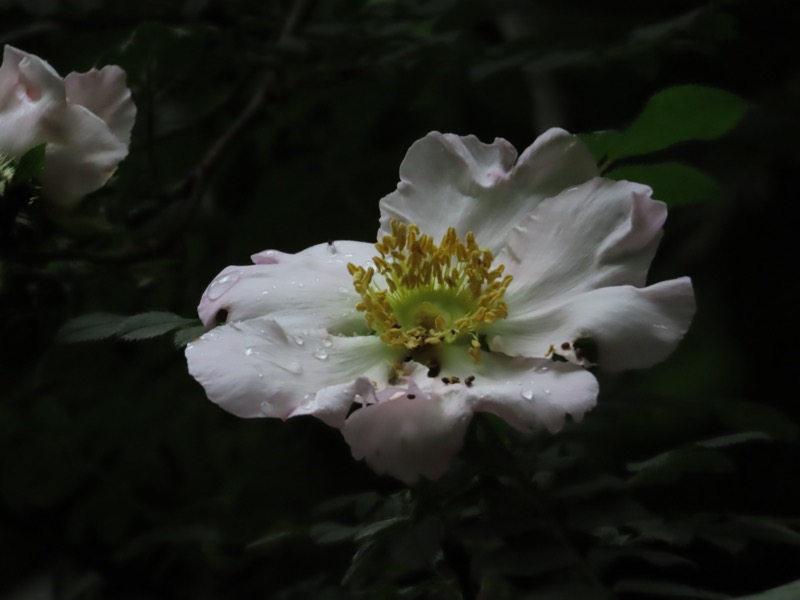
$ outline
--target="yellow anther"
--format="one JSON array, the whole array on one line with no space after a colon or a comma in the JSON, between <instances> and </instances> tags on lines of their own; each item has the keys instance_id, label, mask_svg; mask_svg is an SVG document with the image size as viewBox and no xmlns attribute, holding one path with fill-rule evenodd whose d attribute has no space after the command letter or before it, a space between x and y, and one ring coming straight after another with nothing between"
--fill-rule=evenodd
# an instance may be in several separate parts
<instances>
[{"instance_id":1,"label":"yellow anther","mask_svg":"<svg viewBox=\"0 0 800 600\"><path fill-rule=\"evenodd\" d=\"M468 352L475 362L479 362L481 346L477 338L481 326L507 316L508 308L502 299L513 277L504 274L503 264L492 267L494 257L490 250L478 247L473 232L466 233L463 243L453 227L448 229L437 246L432 237L421 233L417 226L392 220L389 235L385 235L375 246L378 253L369 269L348 263L348 271L353 278L354 287L363 300L356 305L357 310L364 313L367 322L389 346L411 350L443 343L467 343L462 336L469 334L473 336L469 343Z\"/></svg>"}]
</instances>

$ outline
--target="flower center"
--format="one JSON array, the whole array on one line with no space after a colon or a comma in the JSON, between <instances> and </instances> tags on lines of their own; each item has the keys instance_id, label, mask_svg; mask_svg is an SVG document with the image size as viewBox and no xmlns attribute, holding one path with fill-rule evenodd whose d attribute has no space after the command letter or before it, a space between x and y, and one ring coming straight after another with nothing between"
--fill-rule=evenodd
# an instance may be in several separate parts
<instances>
[{"instance_id":1,"label":"flower center","mask_svg":"<svg viewBox=\"0 0 800 600\"><path fill-rule=\"evenodd\" d=\"M348 264L348 269L353 278L354 286L362 299L355 308L364 313L367 322L389 346L413 351L444 343L464 343L469 345L469 353L475 362L479 362L481 345L478 336L480 327L507 316L508 308L502 298L512 279L510 275L503 276L504 265L492 266L494 256L490 250L478 247L472 232L467 233L464 241L460 240L454 228L449 227L438 246L428 234L420 234L419 227L392 220L391 233L374 245L379 254L372 259L374 266L366 268Z\"/></svg>"}]
</instances>

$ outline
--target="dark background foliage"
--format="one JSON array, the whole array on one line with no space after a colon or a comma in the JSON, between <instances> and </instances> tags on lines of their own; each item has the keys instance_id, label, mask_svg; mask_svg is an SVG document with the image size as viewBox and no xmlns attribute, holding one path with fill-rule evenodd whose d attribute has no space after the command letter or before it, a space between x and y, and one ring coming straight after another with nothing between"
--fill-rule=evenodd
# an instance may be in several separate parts
<instances>
[{"instance_id":1,"label":"dark background foliage","mask_svg":"<svg viewBox=\"0 0 800 600\"><path fill-rule=\"evenodd\" d=\"M129 155L112 181L70 215L54 215L30 206L4 242L0 262L0 598L25 598L25 590L46 589L57 598L472 598L480 586L484 598L730 598L755 594L800 578L798 409L794 366L795 260L800 87L795 18L782 2L377 0L312 1L198 0L121 3L94 0L0 1L0 40L47 59L62 74L112 63L124 67L139 111ZM331 239L374 240L379 198L394 189L401 157L412 142L432 130L506 138L521 150L550 125L578 133L627 128L655 92L683 83L721 88L744 98L749 110L734 129L719 139L689 142L619 161L615 167L679 162L702 170L718 183L706 185L670 175L652 184L672 208L651 280L692 275L699 305L696 321L678 352L651 371L601 377L599 408L558 436L519 438L491 419L476 419L459 463L442 481L409 490L352 460L340 434L311 419L243 421L208 403L168 334L137 342L117 338L64 345L56 334L70 319L91 313L130 315L159 310L191 318L204 287L223 268L268 247L290 252ZM800 599L798 588L783 587L763 600Z\"/></svg>"}]
</instances>

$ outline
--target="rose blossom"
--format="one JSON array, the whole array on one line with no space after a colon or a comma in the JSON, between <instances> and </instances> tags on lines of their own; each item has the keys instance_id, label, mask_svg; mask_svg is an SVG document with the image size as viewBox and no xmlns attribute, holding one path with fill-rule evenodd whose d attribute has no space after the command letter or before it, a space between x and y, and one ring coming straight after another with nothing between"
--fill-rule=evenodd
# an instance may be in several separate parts
<instances>
[{"instance_id":1,"label":"rose blossom","mask_svg":"<svg viewBox=\"0 0 800 600\"><path fill-rule=\"evenodd\" d=\"M685 277L645 286L646 274L662 234L667 208L642 184L601 178L585 145L561 129L550 129L518 157L514 148L502 138L485 145L476 138L432 133L412 145L401 165L398 189L382 199L378 245L343 240L314 246L293 255L270 250L252 256L254 266L228 266L207 288L197 310L209 331L186 348L189 371L203 386L210 399L239 417L290 417L310 414L341 430L356 459L364 458L378 473L388 473L408 483L442 475L460 448L474 411L493 412L518 430L560 430L567 414L577 421L595 404L599 385L587 366L616 370L647 367L665 358L685 334L695 310L691 281Z\"/></svg>"},{"instance_id":2,"label":"rose blossom","mask_svg":"<svg viewBox=\"0 0 800 600\"><path fill-rule=\"evenodd\" d=\"M112 65L82 73L71 73L62 79L46 61L10 46L5 46L0 75L0 155L17 158L38 145L46 142L45 167L42 175L43 197L60 208L69 208L77 204L84 195L101 187L114 172L118 164L127 154L136 109L126 84L126 74L120 67Z\"/></svg>"}]
</instances>

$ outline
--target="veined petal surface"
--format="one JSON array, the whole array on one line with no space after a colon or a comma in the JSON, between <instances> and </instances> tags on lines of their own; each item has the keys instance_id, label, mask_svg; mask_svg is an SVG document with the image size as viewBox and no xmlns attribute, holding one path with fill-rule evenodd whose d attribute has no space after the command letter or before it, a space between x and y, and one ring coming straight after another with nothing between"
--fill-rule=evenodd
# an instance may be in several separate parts
<instances>
[{"instance_id":1,"label":"veined petal surface","mask_svg":"<svg viewBox=\"0 0 800 600\"><path fill-rule=\"evenodd\" d=\"M47 141L50 125L43 118L49 116L49 122L62 116L67 110L65 91L63 82L48 63L35 56L30 55L10 46L5 46L2 66L0 66L0 153L10 156L20 156L35 146Z\"/></svg>"},{"instance_id":2,"label":"veined petal surface","mask_svg":"<svg viewBox=\"0 0 800 600\"><path fill-rule=\"evenodd\" d=\"M462 385L465 381L467 403L475 412L489 412L495 414L520 431L530 431L545 428L554 434L563 427L567 414L577 421L596 404L598 385L596 378L584 368L568 363L560 363L542 358L511 357L496 353L483 353L480 363L474 364L464 352L449 348L445 353L443 372L456 372Z\"/></svg>"},{"instance_id":3,"label":"veined petal surface","mask_svg":"<svg viewBox=\"0 0 800 600\"><path fill-rule=\"evenodd\" d=\"M383 198L380 203L381 214L379 238L389 233L391 220L417 224L438 242L451 225L461 237L472 230L479 245L496 252L502 248L510 228L543 200L569 187L581 184L599 173L585 144L561 129L551 129L541 136L517 158L516 150L508 141L498 138L491 144L484 144L474 136L459 137L451 134L431 133L411 146L400 167L400 181L396 191Z\"/></svg>"},{"instance_id":4,"label":"veined petal surface","mask_svg":"<svg viewBox=\"0 0 800 600\"><path fill-rule=\"evenodd\" d=\"M347 269L347 263L365 264L375 255L374 245L362 242L338 241L329 244L319 244L296 254L288 254L276 251L266 251L253 256L254 265L227 267L213 280L204 293L198 308L199 317L209 328L226 313L228 322L265 317L273 318L289 329L303 329L326 328L336 333L366 333L366 324L363 315L354 308L361 299L353 287L352 278Z\"/></svg>"},{"instance_id":5,"label":"veined petal surface","mask_svg":"<svg viewBox=\"0 0 800 600\"><path fill-rule=\"evenodd\" d=\"M517 295L517 301L541 306L560 297L567 297L596 288L617 285L644 286L649 267L662 235L662 227L667 215L666 204L651 199L649 187L630 182L595 178L543 201L510 230L505 247L495 259L505 265L505 272L515 277L508 292Z\"/></svg>"},{"instance_id":6,"label":"veined petal surface","mask_svg":"<svg viewBox=\"0 0 800 600\"><path fill-rule=\"evenodd\" d=\"M552 346L558 351L562 344L573 344L577 339L590 338L597 344L597 363L601 368L614 371L649 367L667 357L672 351L688 329L695 311L694 296L690 278L683 277L640 288L629 286L611 286L561 298L542 305L531 304L524 298L508 294L509 318L491 324L487 329L489 345L493 350L512 356L545 357Z\"/></svg>"},{"instance_id":7,"label":"veined petal surface","mask_svg":"<svg viewBox=\"0 0 800 600\"><path fill-rule=\"evenodd\" d=\"M275 417L283 419L303 414L313 415L333 426L341 426L351 403L359 396L370 396L374 389L372 381L385 385L388 372L385 365L392 358L388 349L375 337L334 337L323 330L287 330L273 319L264 318L231 323L208 332L187 346L186 355L190 374L203 386L209 398L226 410L240 417Z\"/></svg>"},{"instance_id":8,"label":"veined petal surface","mask_svg":"<svg viewBox=\"0 0 800 600\"><path fill-rule=\"evenodd\" d=\"M116 65L109 65L99 69L92 69L85 73L70 73L65 77L64 82L67 98L71 103L83 106L105 122L117 140L127 145L129 141L136 114L136 108L131 98L131 93L126 84L126 72Z\"/></svg>"},{"instance_id":9,"label":"veined petal surface","mask_svg":"<svg viewBox=\"0 0 800 600\"><path fill-rule=\"evenodd\" d=\"M366 405L352 413L348 418L342 430L345 439L350 446L355 460L363 459L379 474L385 473L412 485L422 476L432 480L440 477L447 469L463 444L463 438L472 416L472 412L467 404L465 386L454 386L449 389L440 386L424 389L412 385L404 391L398 391L391 397L381 402Z\"/></svg>"}]
</instances>

